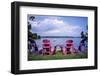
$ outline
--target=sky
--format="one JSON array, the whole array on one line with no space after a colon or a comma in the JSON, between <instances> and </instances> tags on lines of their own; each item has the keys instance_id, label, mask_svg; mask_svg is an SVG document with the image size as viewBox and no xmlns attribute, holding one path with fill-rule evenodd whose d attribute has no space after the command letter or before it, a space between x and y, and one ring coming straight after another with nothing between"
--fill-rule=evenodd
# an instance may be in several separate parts
<instances>
[{"instance_id":1,"label":"sky","mask_svg":"<svg viewBox=\"0 0 100 76\"><path fill-rule=\"evenodd\" d=\"M80 36L80 34L82 31L87 32L86 25L87 27L88 21L88 17L84 17L70 16L52 16L38 15L34 15L28 14L27 19L29 23L30 23L32 27L31 31L34 33L36 33L41 36ZM33 16L36 18L33 20L31 20L30 17Z\"/></svg>"}]
</instances>

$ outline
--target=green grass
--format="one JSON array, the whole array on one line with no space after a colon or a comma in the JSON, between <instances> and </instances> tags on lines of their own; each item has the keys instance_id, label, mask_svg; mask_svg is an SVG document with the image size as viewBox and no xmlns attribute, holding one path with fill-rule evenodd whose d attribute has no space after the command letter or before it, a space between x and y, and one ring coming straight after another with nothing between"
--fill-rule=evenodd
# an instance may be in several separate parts
<instances>
[{"instance_id":1,"label":"green grass","mask_svg":"<svg viewBox=\"0 0 100 76\"><path fill-rule=\"evenodd\" d=\"M87 58L88 56L86 51L84 52L73 54L67 54L66 56L62 55L62 53L58 51L58 53L57 51L55 55L38 55L32 54L28 54L28 59L29 61L36 60L52 60L65 59L76 59Z\"/></svg>"}]
</instances>

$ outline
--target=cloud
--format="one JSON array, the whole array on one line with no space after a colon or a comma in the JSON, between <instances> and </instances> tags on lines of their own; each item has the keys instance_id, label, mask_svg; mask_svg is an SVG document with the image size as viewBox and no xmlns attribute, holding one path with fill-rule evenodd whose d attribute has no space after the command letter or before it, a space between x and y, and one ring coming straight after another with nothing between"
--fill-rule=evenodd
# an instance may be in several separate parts
<instances>
[{"instance_id":1,"label":"cloud","mask_svg":"<svg viewBox=\"0 0 100 76\"><path fill-rule=\"evenodd\" d=\"M30 21L30 22L32 25L32 31L44 36L79 36L82 29L79 25L72 25L70 24L66 21L65 21L62 19L58 17L49 17L47 18L43 18L45 19L38 21L40 20L36 21Z\"/></svg>"}]
</instances>

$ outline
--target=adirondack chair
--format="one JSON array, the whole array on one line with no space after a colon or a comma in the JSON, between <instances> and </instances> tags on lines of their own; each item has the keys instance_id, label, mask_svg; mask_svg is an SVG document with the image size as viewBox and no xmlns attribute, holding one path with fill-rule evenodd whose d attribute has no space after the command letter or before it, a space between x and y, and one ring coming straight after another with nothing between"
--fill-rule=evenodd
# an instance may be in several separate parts
<instances>
[{"instance_id":1,"label":"adirondack chair","mask_svg":"<svg viewBox=\"0 0 100 76\"><path fill-rule=\"evenodd\" d=\"M50 55L51 51L51 47L50 40L45 39L44 41L43 39L42 47L43 49L42 54L44 55L47 54L45 55Z\"/></svg>"},{"instance_id":2,"label":"adirondack chair","mask_svg":"<svg viewBox=\"0 0 100 76\"><path fill-rule=\"evenodd\" d=\"M66 43L66 50L67 54L71 54L71 49L73 49L73 40L67 40Z\"/></svg>"}]
</instances>

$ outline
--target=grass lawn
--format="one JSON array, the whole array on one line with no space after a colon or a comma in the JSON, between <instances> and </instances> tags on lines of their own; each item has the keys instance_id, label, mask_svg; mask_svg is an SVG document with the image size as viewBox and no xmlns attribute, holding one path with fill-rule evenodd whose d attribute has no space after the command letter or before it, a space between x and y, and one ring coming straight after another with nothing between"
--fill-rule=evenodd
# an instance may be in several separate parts
<instances>
[{"instance_id":1,"label":"grass lawn","mask_svg":"<svg viewBox=\"0 0 100 76\"><path fill-rule=\"evenodd\" d=\"M28 55L28 59L29 61L36 60L51 60L64 59L74 59L87 58L88 57L87 52L88 51L82 52L81 52L74 54L67 54L66 56L62 55L62 53L58 51L57 51L55 55L43 55L45 56L41 55L29 54Z\"/></svg>"}]
</instances>

